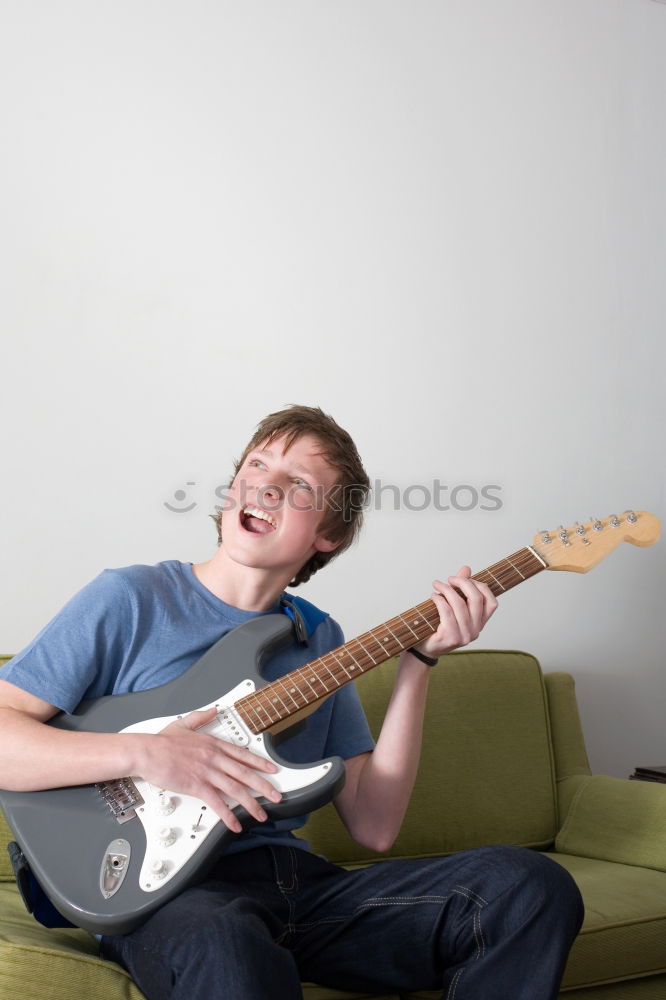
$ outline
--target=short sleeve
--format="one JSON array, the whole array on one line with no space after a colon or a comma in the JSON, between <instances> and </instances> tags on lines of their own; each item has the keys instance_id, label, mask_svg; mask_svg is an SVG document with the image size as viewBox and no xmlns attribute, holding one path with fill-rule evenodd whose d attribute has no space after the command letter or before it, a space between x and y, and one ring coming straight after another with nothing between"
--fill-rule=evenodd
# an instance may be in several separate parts
<instances>
[{"instance_id":1,"label":"short sleeve","mask_svg":"<svg viewBox=\"0 0 666 1000\"><path fill-rule=\"evenodd\" d=\"M30 643L2 669L2 678L66 712L72 712L83 698L104 693L122 663L124 642L132 630L132 604L126 587L121 577L113 572L104 571L75 595Z\"/></svg>"},{"instance_id":2,"label":"short sleeve","mask_svg":"<svg viewBox=\"0 0 666 1000\"><path fill-rule=\"evenodd\" d=\"M345 759L373 750L375 744L354 682L351 682L334 695L329 729L325 746L324 756L339 756Z\"/></svg>"}]
</instances>

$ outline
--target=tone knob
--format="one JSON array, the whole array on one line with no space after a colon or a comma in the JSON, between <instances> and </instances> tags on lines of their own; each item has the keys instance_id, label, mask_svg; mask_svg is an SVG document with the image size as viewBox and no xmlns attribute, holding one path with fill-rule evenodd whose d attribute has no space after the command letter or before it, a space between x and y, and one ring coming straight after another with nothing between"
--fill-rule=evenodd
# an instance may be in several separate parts
<instances>
[{"instance_id":1,"label":"tone knob","mask_svg":"<svg viewBox=\"0 0 666 1000\"><path fill-rule=\"evenodd\" d=\"M158 831L156 841L163 846L170 846L176 839L176 832L173 828L165 827Z\"/></svg>"},{"instance_id":2,"label":"tone knob","mask_svg":"<svg viewBox=\"0 0 666 1000\"><path fill-rule=\"evenodd\" d=\"M150 874L157 879L161 879L165 877L167 870L165 862L159 859L157 859L150 864Z\"/></svg>"}]
</instances>

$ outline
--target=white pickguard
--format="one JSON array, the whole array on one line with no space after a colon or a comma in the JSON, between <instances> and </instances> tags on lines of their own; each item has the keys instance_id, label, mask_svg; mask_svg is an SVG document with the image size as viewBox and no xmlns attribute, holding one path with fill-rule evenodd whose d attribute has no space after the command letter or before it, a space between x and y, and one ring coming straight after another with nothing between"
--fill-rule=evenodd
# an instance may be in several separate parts
<instances>
[{"instance_id":1,"label":"white pickguard","mask_svg":"<svg viewBox=\"0 0 666 1000\"><path fill-rule=\"evenodd\" d=\"M190 796L154 787L141 778L133 777L133 781L144 801L143 805L136 807L136 815L144 827L147 845L139 877L141 890L152 892L164 886L185 864L195 853L211 831L221 820L207 805ZM217 711L216 719L200 729L219 738L250 749L254 753L276 762L266 749L264 736L255 734L246 728L233 708L236 701L255 690L255 683L247 679L217 700L203 706L200 710L216 707ZM291 768L280 766L276 773L262 775L282 793L303 788L321 779L331 767L330 762L310 768ZM127 727L121 732L157 733L180 717L176 715L143 721ZM232 808L239 803L224 796L225 801Z\"/></svg>"}]
</instances>

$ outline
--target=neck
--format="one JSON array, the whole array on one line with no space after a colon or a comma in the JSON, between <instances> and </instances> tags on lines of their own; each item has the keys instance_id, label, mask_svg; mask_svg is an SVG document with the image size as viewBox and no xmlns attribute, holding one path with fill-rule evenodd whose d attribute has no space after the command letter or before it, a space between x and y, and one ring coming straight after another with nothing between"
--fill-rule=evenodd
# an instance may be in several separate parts
<instances>
[{"instance_id":1,"label":"neck","mask_svg":"<svg viewBox=\"0 0 666 1000\"><path fill-rule=\"evenodd\" d=\"M208 562L193 565L193 570L198 580L218 598L233 607L246 611L261 612L272 608L290 582L291 575L279 574L275 570L265 571L252 567L243 566L231 561L228 557L222 545Z\"/></svg>"}]
</instances>

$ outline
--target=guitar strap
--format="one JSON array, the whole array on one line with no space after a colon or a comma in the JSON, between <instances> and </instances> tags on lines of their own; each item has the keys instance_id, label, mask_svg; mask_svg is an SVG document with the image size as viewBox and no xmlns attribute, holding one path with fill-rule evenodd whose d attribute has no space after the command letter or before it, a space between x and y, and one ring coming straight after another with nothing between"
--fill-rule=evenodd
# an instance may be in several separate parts
<instances>
[{"instance_id":1,"label":"guitar strap","mask_svg":"<svg viewBox=\"0 0 666 1000\"><path fill-rule=\"evenodd\" d=\"M292 620L297 640L301 646L309 646L308 638L328 615L310 602L301 597L290 595L284 595L280 602L282 611Z\"/></svg>"},{"instance_id":2,"label":"guitar strap","mask_svg":"<svg viewBox=\"0 0 666 1000\"><path fill-rule=\"evenodd\" d=\"M48 928L64 927L73 928L73 924L58 912L33 875L26 858L18 843L12 841L7 846L11 864L14 872L18 889L28 912L40 923Z\"/></svg>"}]
</instances>

